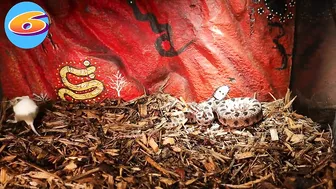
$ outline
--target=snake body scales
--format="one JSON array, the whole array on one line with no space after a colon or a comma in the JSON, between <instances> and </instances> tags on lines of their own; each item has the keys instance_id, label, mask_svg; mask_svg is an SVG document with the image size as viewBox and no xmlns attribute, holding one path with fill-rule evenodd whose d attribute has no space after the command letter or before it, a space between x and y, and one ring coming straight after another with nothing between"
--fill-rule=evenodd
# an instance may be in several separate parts
<instances>
[{"instance_id":1,"label":"snake body scales","mask_svg":"<svg viewBox=\"0 0 336 189\"><path fill-rule=\"evenodd\" d=\"M193 110L198 109L192 113L187 117L190 122L196 122L202 126L208 126L212 124L216 118L220 123L220 124L227 127L236 128L242 128L250 126L255 124L262 120L263 116L262 107L260 102L256 99L247 97L226 99L227 100L218 100L212 97L212 98L199 104L193 105Z\"/></svg>"}]
</instances>

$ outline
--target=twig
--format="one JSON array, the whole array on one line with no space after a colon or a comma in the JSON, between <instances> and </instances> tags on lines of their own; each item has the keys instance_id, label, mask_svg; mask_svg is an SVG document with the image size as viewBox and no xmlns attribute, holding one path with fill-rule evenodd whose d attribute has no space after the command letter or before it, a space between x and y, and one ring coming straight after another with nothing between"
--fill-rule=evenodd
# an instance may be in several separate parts
<instances>
[{"instance_id":1,"label":"twig","mask_svg":"<svg viewBox=\"0 0 336 189\"><path fill-rule=\"evenodd\" d=\"M159 91L160 92L164 93L163 92L164 88L166 87L170 78L169 74L168 77L163 81L164 83L160 86Z\"/></svg>"},{"instance_id":2,"label":"twig","mask_svg":"<svg viewBox=\"0 0 336 189\"><path fill-rule=\"evenodd\" d=\"M43 169L35 165L24 160L19 157L16 158L23 163L25 163L25 164L34 168L42 172L58 179L63 183L63 180L58 176ZM9 153L8 153L6 154L13 155Z\"/></svg>"},{"instance_id":3,"label":"twig","mask_svg":"<svg viewBox=\"0 0 336 189\"><path fill-rule=\"evenodd\" d=\"M146 155L145 160L155 168L167 176L173 175L173 176L178 177L180 176L175 173L170 171L169 171L165 169L161 166L148 156L147 157Z\"/></svg>"},{"instance_id":4,"label":"twig","mask_svg":"<svg viewBox=\"0 0 336 189\"><path fill-rule=\"evenodd\" d=\"M31 186L18 184L16 183L12 183L11 185L21 188L25 188L34 189L38 189L38 187Z\"/></svg>"},{"instance_id":5,"label":"twig","mask_svg":"<svg viewBox=\"0 0 336 189\"><path fill-rule=\"evenodd\" d=\"M250 188L255 184L259 183L266 180L272 176L274 174L270 173L272 174L269 174L259 179L252 181L242 184L238 185L226 184L221 184L224 186L231 188Z\"/></svg>"},{"instance_id":6,"label":"twig","mask_svg":"<svg viewBox=\"0 0 336 189\"><path fill-rule=\"evenodd\" d=\"M84 177L94 173L100 171L100 168L96 168L92 169L80 175L75 176L67 180L68 181L72 181L77 180Z\"/></svg>"},{"instance_id":7,"label":"twig","mask_svg":"<svg viewBox=\"0 0 336 189\"><path fill-rule=\"evenodd\" d=\"M145 150L148 154L153 155L153 151L148 148L140 141L139 141L138 137L135 141Z\"/></svg>"}]
</instances>

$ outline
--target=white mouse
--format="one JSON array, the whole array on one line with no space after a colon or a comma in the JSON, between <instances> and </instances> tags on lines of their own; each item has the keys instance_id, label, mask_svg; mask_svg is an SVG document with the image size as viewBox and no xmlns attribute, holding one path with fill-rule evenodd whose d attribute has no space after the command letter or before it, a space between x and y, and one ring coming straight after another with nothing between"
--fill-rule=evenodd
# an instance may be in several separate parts
<instances>
[{"instance_id":1,"label":"white mouse","mask_svg":"<svg viewBox=\"0 0 336 189\"><path fill-rule=\"evenodd\" d=\"M34 121L38 113L39 109L35 102L27 96L23 96L21 97L17 97L9 101L13 107L14 114L14 120L7 120L8 123L16 123L21 121L25 121L27 125L31 127L32 131L39 136L41 135L36 131L36 130L34 126Z\"/></svg>"},{"instance_id":2,"label":"white mouse","mask_svg":"<svg viewBox=\"0 0 336 189\"><path fill-rule=\"evenodd\" d=\"M218 88L217 88L213 95L213 97L217 100L223 100L227 95L230 89L228 86L222 86Z\"/></svg>"}]
</instances>

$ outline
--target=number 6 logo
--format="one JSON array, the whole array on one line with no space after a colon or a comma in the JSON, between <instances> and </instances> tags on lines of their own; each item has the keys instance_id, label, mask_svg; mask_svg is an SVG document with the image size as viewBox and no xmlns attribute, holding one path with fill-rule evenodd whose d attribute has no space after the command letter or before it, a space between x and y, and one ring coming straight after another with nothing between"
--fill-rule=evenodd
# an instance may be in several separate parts
<instances>
[{"instance_id":1,"label":"number 6 logo","mask_svg":"<svg viewBox=\"0 0 336 189\"><path fill-rule=\"evenodd\" d=\"M23 13L15 17L9 22L8 27L10 31L18 35L24 35L22 36L28 35L26 36L33 35L37 35L43 33L48 30L49 26L47 23L40 19L40 18L44 18L48 16L44 13L39 11L28 11L30 12Z\"/></svg>"},{"instance_id":2,"label":"number 6 logo","mask_svg":"<svg viewBox=\"0 0 336 189\"><path fill-rule=\"evenodd\" d=\"M27 49L34 48L42 43L46 37L48 33L49 27L49 19L46 13L40 6L35 3L26 1L17 4L12 7L8 12L6 16L4 26L6 35L11 43L20 48Z\"/></svg>"}]
</instances>

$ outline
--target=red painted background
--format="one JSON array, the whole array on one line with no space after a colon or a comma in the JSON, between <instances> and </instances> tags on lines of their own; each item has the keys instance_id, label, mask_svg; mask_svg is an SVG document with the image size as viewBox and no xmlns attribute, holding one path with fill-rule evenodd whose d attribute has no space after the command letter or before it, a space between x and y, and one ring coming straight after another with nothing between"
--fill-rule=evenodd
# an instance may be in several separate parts
<instances>
[{"instance_id":1,"label":"red painted background","mask_svg":"<svg viewBox=\"0 0 336 189\"><path fill-rule=\"evenodd\" d=\"M116 93L113 89L108 77L119 71L125 78L128 84L121 92L121 96L126 100L142 95L145 90L151 93L156 91L169 78L167 85L164 91L184 98L189 101L194 100L199 101L208 98L218 86L227 85L231 87L230 96L250 96L257 92L259 100L271 100L269 92L278 97L282 97L288 88L290 75L291 60L285 70L277 70L281 65L282 58L272 41L279 32L277 28L270 29L265 15L259 16L256 12L257 5L245 0L233 0L229 1L213 0L169 0L165 1L157 0L150 1L142 0L135 1L142 14L152 13L160 24L169 24L171 28L170 39L177 51L188 43L192 42L179 56L167 57L161 56L155 48L155 41L166 32L154 33L149 21L141 21L137 20L130 5L125 1L111 1L87 0L74 2L69 0L60 1L56 0L35 1L48 12L52 23L49 32L52 35L36 48L28 50L19 49L9 42L3 30L0 30L0 77L4 95L9 98L17 96L46 93L53 98L57 98L57 93L60 88L67 88L61 81L59 71L61 67L67 65L79 68L85 68L83 62L87 57L96 68L94 78L104 84L104 90L94 100L116 97ZM288 21L284 26L286 35L280 40L290 55L292 49L294 25L293 21ZM0 19L2 27L6 12L15 4L21 1L3 1L1 5ZM68 79L70 83L77 84L90 80L89 77L80 78L69 74ZM161 44L163 49L168 50L171 45L166 41ZM251 18L250 11L253 6L255 11ZM90 92L87 90L80 93Z\"/></svg>"}]
</instances>

